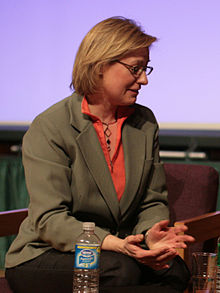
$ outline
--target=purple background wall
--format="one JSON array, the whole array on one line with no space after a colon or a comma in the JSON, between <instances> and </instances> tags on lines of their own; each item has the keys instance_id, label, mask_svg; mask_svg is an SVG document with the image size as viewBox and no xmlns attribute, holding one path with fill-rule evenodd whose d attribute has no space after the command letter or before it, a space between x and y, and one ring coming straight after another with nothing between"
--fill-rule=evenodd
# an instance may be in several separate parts
<instances>
[{"instance_id":1,"label":"purple background wall","mask_svg":"<svg viewBox=\"0 0 220 293\"><path fill-rule=\"evenodd\" d=\"M151 50L151 64L154 68L154 72L149 78L149 83L140 93L138 102L148 106L153 110L162 128L215 128L220 129L220 72L220 0L153 0L125 1L113 0L109 1L97 0L68 1L58 0L0 0L0 29L1 33L0 60L0 124L18 124L31 122L36 115L52 104L70 94L69 86L74 58L79 45L83 37L92 26L101 20L111 16L120 15L137 20L144 27L145 31L158 37L158 41Z\"/></svg>"}]
</instances>

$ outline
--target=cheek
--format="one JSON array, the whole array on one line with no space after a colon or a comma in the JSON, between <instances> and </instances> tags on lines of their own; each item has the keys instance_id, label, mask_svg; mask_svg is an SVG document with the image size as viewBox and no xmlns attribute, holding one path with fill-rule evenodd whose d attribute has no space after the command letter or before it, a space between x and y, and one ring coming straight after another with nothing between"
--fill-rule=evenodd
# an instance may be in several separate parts
<instances>
[{"instance_id":1,"label":"cheek","mask_svg":"<svg viewBox=\"0 0 220 293\"><path fill-rule=\"evenodd\" d=\"M126 71L114 69L107 71L103 74L103 83L102 83L104 91L112 94L113 95L118 95L123 94L127 91L125 90L130 87L134 82L134 81L131 75L130 77L127 71Z\"/></svg>"},{"instance_id":2,"label":"cheek","mask_svg":"<svg viewBox=\"0 0 220 293\"><path fill-rule=\"evenodd\" d=\"M123 79L119 74L115 73L116 74L112 74L106 75L103 79L103 86L105 90L111 91L115 91L121 89L119 88L123 88L124 83Z\"/></svg>"},{"instance_id":3,"label":"cheek","mask_svg":"<svg viewBox=\"0 0 220 293\"><path fill-rule=\"evenodd\" d=\"M104 82L109 83L114 83L120 80L121 82L125 77L122 71L121 73L121 70L115 69L111 69L113 70L109 70L104 73L103 78Z\"/></svg>"},{"instance_id":4,"label":"cheek","mask_svg":"<svg viewBox=\"0 0 220 293\"><path fill-rule=\"evenodd\" d=\"M105 90L113 96L117 97L116 98L122 95L126 92L127 86L125 83L126 82L121 81L119 78L116 78L112 79L112 81L107 83L105 89Z\"/></svg>"}]
</instances>

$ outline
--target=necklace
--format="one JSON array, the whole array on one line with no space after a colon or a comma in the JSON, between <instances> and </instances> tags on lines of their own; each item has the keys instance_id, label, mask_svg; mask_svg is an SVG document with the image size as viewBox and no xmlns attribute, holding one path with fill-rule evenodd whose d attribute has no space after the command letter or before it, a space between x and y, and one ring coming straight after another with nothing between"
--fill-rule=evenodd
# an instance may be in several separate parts
<instances>
[{"instance_id":1,"label":"necklace","mask_svg":"<svg viewBox=\"0 0 220 293\"><path fill-rule=\"evenodd\" d=\"M117 120L116 118L115 121L108 123L102 122L103 125L107 127L104 129L104 134L106 138L107 148L110 153L111 150L111 142L110 138L112 134L111 129L110 131L109 126L114 124L118 121Z\"/></svg>"}]
</instances>

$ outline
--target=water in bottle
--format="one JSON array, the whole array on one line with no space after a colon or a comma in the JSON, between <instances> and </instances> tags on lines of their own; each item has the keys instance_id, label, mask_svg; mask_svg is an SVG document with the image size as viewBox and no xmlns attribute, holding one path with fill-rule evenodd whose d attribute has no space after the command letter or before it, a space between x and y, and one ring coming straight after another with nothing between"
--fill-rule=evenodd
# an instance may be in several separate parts
<instances>
[{"instance_id":1,"label":"water in bottle","mask_svg":"<svg viewBox=\"0 0 220 293\"><path fill-rule=\"evenodd\" d=\"M216 293L220 293L220 237L218 238L217 247L217 265L216 280Z\"/></svg>"},{"instance_id":2,"label":"water in bottle","mask_svg":"<svg viewBox=\"0 0 220 293\"><path fill-rule=\"evenodd\" d=\"M76 241L75 248L74 276L73 279L73 293L99 293L99 266L100 244L100 240L94 231L95 227L95 224L90 222L84 222L83 225L83 232Z\"/></svg>"}]
</instances>

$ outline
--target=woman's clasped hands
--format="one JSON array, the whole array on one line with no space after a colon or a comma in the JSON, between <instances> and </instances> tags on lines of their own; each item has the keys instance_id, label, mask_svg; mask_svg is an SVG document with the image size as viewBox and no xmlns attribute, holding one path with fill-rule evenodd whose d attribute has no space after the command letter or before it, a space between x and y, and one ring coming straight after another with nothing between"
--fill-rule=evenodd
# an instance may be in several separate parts
<instances>
[{"instance_id":1,"label":"woman's clasped hands","mask_svg":"<svg viewBox=\"0 0 220 293\"><path fill-rule=\"evenodd\" d=\"M177 249L182 247L183 249L187 247L186 242L194 242L195 238L184 233L187 229L186 225L181 225L177 227L168 227L169 222L168 220L164 220L157 223L149 230L145 236L141 234L127 236L123 241L123 250L122 252L134 258L140 262L156 270L166 269L169 268L169 261L171 260L178 254ZM141 246L141 244L144 240L147 246L148 246L149 250L143 249Z\"/></svg>"}]
</instances>

